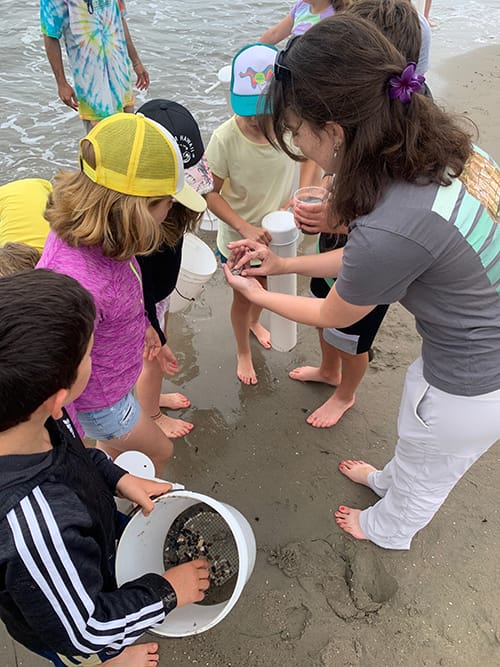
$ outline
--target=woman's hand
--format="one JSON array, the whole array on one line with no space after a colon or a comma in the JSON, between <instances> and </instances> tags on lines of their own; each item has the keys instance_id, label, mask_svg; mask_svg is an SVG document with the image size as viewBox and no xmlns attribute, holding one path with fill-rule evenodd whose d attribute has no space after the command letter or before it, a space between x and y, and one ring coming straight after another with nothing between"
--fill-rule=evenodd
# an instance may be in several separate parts
<instances>
[{"instance_id":1,"label":"woman's hand","mask_svg":"<svg viewBox=\"0 0 500 667\"><path fill-rule=\"evenodd\" d=\"M151 499L159 496L171 491L172 485L166 482L159 482L138 477L127 472L119 481L116 487L116 492L119 497L125 498L138 505L142 508L143 514L147 516L154 508L154 504Z\"/></svg>"},{"instance_id":2,"label":"woman's hand","mask_svg":"<svg viewBox=\"0 0 500 667\"><path fill-rule=\"evenodd\" d=\"M274 275L278 275L284 273L284 259L279 257L271 251L267 245L256 242L250 239L243 239L245 240L233 242L228 244L231 254L227 262L231 271L239 271L244 277L263 275L261 276ZM261 265L257 267L250 267L251 260L257 260L261 262Z\"/></svg>"}]
</instances>

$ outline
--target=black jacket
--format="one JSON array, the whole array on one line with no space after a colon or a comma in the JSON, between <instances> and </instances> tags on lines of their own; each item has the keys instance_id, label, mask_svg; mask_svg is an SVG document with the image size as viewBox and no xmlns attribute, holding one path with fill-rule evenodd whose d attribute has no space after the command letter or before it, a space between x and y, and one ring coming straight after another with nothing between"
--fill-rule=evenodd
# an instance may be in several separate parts
<instances>
[{"instance_id":1,"label":"black jacket","mask_svg":"<svg viewBox=\"0 0 500 667\"><path fill-rule=\"evenodd\" d=\"M174 247L165 244L150 255L136 257L141 269L145 311L150 322L158 334L162 345L166 344L166 339L163 329L163 324L158 321L156 310L156 304L164 299L174 291L176 285L182 258L183 237L181 237Z\"/></svg>"},{"instance_id":2,"label":"black jacket","mask_svg":"<svg viewBox=\"0 0 500 667\"><path fill-rule=\"evenodd\" d=\"M68 656L93 654L105 649L118 650L132 643L150 627L160 624L176 604L176 596L170 584L159 574L147 574L118 588L114 574L117 527L117 516L113 493L124 471L109 460L102 451L84 448L67 415L60 421L49 419L46 423L54 449L42 454L0 456L0 615L12 637L29 649L36 651L53 651Z\"/></svg>"}]
</instances>

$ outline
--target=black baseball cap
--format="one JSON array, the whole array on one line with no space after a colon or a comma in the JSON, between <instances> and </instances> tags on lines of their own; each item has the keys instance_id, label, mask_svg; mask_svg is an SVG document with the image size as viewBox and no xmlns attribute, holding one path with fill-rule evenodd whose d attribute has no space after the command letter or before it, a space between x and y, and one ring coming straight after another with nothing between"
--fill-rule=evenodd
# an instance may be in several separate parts
<instances>
[{"instance_id":1,"label":"black baseball cap","mask_svg":"<svg viewBox=\"0 0 500 667\"><path fill-rule=\"evenodd\" d=\"M175 137L176 141L179 146L183 161L184 168L188 169L198 163L204 154L204 147L199 128L197 122L189 111L182 105L174 101L163 99L155 99L147 102L138 109L137 113L141 114L153 120L161 125L165 128Z\"/></svg>"}]
</instances>

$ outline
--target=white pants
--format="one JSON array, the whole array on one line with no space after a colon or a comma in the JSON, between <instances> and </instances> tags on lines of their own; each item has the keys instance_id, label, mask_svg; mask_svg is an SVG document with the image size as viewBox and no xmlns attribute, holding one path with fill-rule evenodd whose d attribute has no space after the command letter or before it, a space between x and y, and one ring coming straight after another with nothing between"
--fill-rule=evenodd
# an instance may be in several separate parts
<instances>
[{"instance_id":1,"label":"white pants","mask_svg":"<svg viewBox=\"0 0 500 667\"><path fill-rule=\"evenodd\" d=\"M423 377L423 364L421 357L408 368L398 419L398 441L394 456L382 470L369 473L368 485L381 499L373 506L360 513L360 525L363 532L370 540L381 547L393 549L409 549L413 536L430 521L456 483L471 466L500 436L500 390L473 397L448 394L428 384Z\"/></svg>"}]
</instances>

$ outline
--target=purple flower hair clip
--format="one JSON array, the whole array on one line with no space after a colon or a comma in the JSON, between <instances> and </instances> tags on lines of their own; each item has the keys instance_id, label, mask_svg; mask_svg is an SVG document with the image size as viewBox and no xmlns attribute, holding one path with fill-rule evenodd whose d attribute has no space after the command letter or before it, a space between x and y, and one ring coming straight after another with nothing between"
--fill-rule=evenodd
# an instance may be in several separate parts
<instances>
[{"instance_id":1,"label":"purple flower hair clip","mask_svg":"<svg viewBox=\"0 0 500 667\"><path fill-rule=\"evenodd\" d=\"M404 104L408 104L411 100L413 93L420 91L425 81L425 77L420 74L416 74L416 62L409 62L400 76L394 76L389 79L389 96L391 100L398 99Z\"/></svg>"}]
</instances>

